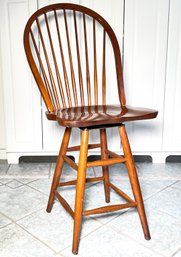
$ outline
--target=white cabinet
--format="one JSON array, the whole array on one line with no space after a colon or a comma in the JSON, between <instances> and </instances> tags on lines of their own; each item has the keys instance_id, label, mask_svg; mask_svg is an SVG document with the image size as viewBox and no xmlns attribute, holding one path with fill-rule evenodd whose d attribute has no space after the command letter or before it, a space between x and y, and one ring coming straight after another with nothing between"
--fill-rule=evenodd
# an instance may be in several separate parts
<instances>
[{"instance_id":1,"label":"white cabinet","mask_svg":"<svg viewBox=\"0 0 181 257\"><path fill-rule=\"evenodd\" d=\"M127 0L125 7L124 50L124 77L127 96L127 103L134 106L140 106L157 109L159 113L156 119L148 121L139 121L130 123L129 131L132 148L134 152L140 152L140 154L153 154L150 152L158 152L162 151L162 141L164 106L165 74L167 50L168 22L169 4L169 0ZM142 150L145 153L141 153Z\"/></svg>"},{"instance_id":2,"label":"white cabinet","mask_svg":"<svg viewBox=\"0 0 181 257\"><path fill-rule=\"evenodd\" d=\"M9 162L17 161L17 157L22 153L26 155L27 152L39 151L42 149L41 113L40 96L34 81L31 75L24 52L23 41L23 36L24 26L28 18L37 8L37 4L35 0L4 0L0 2L1 28L1 35L2 73L3 81L4 101L6 132L6 149Z\"/></svg>"},{"instance_id":3,"label":"white cabinet","mask_svg":"<svg viewBox=\"0 0 181 257\"><path fill-rule=\"evenodd\" d=\"M160 112L156 120L134 122L127 126L133 151L136 154L150 154L154 159L154 161L163 161L167 155L177 152L177 154L181 153L180 147L181 139L180 133L181 127L181 123L179 119L179 112L181 108L181 77L180 73L181 63L181 48L180 44L181 36L181 2L178 0L113 0L98 1L94 0L71 0L62 2L70 2L80 4L92 8L106 18L116 33L121 48L124 70L124 76L127 101L129 105L144 107L155 108ZM9 162L17 162L19 157L23 155L36 155L57 154L61 141L63 129L55 122L48 121L45 116L45 108L43 104L36 85L31 75L24 52L23 41L23 32L25 24L32 13L37 9L49 4L60 2L53 0L0 0L0 6L1 28L1 52L0 61L3 60L0 66L1 70L3 90L0 88L4 95L4 112L6 132L6 146L7 157ZM111 129L108 134L109 138L110 146L113 150L118 151L120 147L116 129ZM75 129L71 143L78 144L79 140L79 131ZM95 138L91 132L91 139L95 141L98 139L98 134ZM1 102L0 113L3 113ZM1 144L5 144L5 141L0 140ZM2 117L0 123L4 123Z\"/></svg>"}]
</instances>

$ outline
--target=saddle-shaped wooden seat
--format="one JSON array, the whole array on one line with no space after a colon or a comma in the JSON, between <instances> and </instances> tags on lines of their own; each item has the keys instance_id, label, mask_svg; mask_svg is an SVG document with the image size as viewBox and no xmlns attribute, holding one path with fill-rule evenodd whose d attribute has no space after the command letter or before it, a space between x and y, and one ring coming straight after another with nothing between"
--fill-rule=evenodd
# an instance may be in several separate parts
<instances>
[{"instance_id":1,"label":"saddle-shaped wooden seat","mask_svg":"<svg viewBox=\"0 0 181 257\"><path fill-rule=\"evenodd\" d=\"M60 125L68 127L86 127L104 125L112 125L128 121L140 120L147 119L151 119L156 117L157 111L149 109L143 108L137 108L129 106L111 105L96 105L92 106L80 106L76 107L64 108L59 110L56 115L47 112L47 118L51 120L57 120Z\"/></svg>"}]
</instances>

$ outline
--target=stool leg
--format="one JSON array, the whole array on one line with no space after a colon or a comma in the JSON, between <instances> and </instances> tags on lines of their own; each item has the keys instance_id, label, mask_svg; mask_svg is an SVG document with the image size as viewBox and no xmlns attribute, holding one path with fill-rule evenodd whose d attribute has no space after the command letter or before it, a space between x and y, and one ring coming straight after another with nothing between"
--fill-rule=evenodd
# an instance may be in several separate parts
<instances>
[{"instance_id":1,"label":"stool leg","mask_svg":"<svg viewBox=\"0 0 181 257\"><path fill-rule=\"evenodd\" d=\"M119 127L119 131L122 143L123 151L124 152L124 156L126 159L126 164L130 181L131 185L135 200L137 203L137 208L140 219L144 234L146 240L147 240L151 239L149 230L146 216L143 201L141 191L137 174L130 146L126 131L124 124L123 126Z\"/></svg>"},{"instance_id":2,"label":"stool leg","mask_svg":"<svg viewBox=\"0 0 181 257\"><path fill-rule=\"evenodd\" d=\"M51 211L53 204L54 199L55 191L58 185L62 171L63 166L64 162L63 158L62 158L66 153L70 137L71 133L71 128L66 128L64 134L60 150L59 154L57 159L56 166L53 179L51 188L50 192L49 199L47 207L47 212L51 212Z\"/></svg>"},{"instance_id":3,"label":"stool leg","mask_svg":"<svg viewBox=\"0 0 181 257\"><path fill-rule=\"evenodd\" d=\"M109 182L109 170L108 166L103 166L102 168L103 172L104 182L105 198L105 200L108 204L110 201L110 189L108 184ZM101 159L103 159L103 160L108 158L108 154L106 152L107 148L107 144L106 129L100 129L100 134L101 150Z\"/></svg>"},{"instance_id":4,"label":"stool leg","mask_svg":"<svg viewBox=\"0 0 181 257\"><path fill-rule=\"evenodd\" d=\"M88 138L89 132L87 129L83 129L85 130L82 130L81 140L80 151L78 167L77 181L76 190L75 209L74 220L74 226L73 243L72 250L73 254L78 254L78 248L79 244L81 227L82 219L83 203L84 197L84 193L86 177L87 156L88 152Z\"/></svg>"}]
</instances>

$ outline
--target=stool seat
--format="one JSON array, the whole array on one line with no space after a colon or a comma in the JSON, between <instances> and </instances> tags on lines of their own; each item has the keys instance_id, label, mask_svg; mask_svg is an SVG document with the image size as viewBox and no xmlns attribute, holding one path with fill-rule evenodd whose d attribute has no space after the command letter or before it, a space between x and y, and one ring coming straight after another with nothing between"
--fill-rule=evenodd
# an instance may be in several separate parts
<instances>
[{"instance_id":1,"label":"stool seat","mask_svg":"<svg viewBox=\"0 0 181 257\"><path fill-rule=\"evenodd\" d=\"M152 109L136 107L129 106L111 105L93 105L89 106L81 106L68 108L64 108L58 111L57 114L47 112L48 119L53 120L57 120L60 125L67 127L85 127L103 125L112 124L116 124L130 121L148 119L152 119L156 117L158 113L158 111Z\"/></svg>"}]
</instances>

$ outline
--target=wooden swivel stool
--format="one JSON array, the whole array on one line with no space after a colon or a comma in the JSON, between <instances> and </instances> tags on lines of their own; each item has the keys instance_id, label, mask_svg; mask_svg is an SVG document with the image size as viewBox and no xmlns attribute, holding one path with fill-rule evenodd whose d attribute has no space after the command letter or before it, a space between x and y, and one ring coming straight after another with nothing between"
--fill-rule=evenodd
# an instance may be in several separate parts
<instances>
[{"instance_id":1,"label":"wooden swivel stool","mask_svg":"<svg viewBox=\"0 0 181 257\"><path fill-rule=\"evenodd\" d=\"M44 7L33 14L28 21L24 33L24 45L27 58L31 69L47 109L46 115L49 120L57 121L59 125L65 127L65 131L57 161L51 189L47 208L47 212L51 211L55 197L59 200L62 205L72 217L74 221L73 247L72 252L77 255L81 229L82 216L118 211L125 208L136 208L139 215L145 238L150 240L150 235L144 208L140 187L124 123L137 120L152 119L157 116L157 111L149 109L131 107L126 105L123 80L120 50L117 39L112 29L105 19L91 9L78 5L65 3L63 4L55 4ZM98 208L88 210L84 210L83 205L84 199L85 183L94 182L97 181L103 181L105 193L105 202L110 203L110 189L112 189L127 202L123 204L109 205ZM109 165L122 163L126 165L130 182L134 196L133 200L126 194L110 182L109 177ZM106 128L118 127L123 150L123 157L109 150L107 146ZM76 191L75 206L74 211L67 202L59 193L57 189L61 186L76 185ZM77 180L61 182L61 175L64 161L77 171ZM81 132L81 139L80 146L68 146L72 129L79 128ZM102 176L91 178L86 178L86 171L87 167L95 167L102 166ZM100 148L101 159L87 163L88 149ZM95 144L88 144L90 130L100 130L100 141ZM76 151L80 151L78 164L67 156L67 152Z\"/></svg>"}]
</instances>

